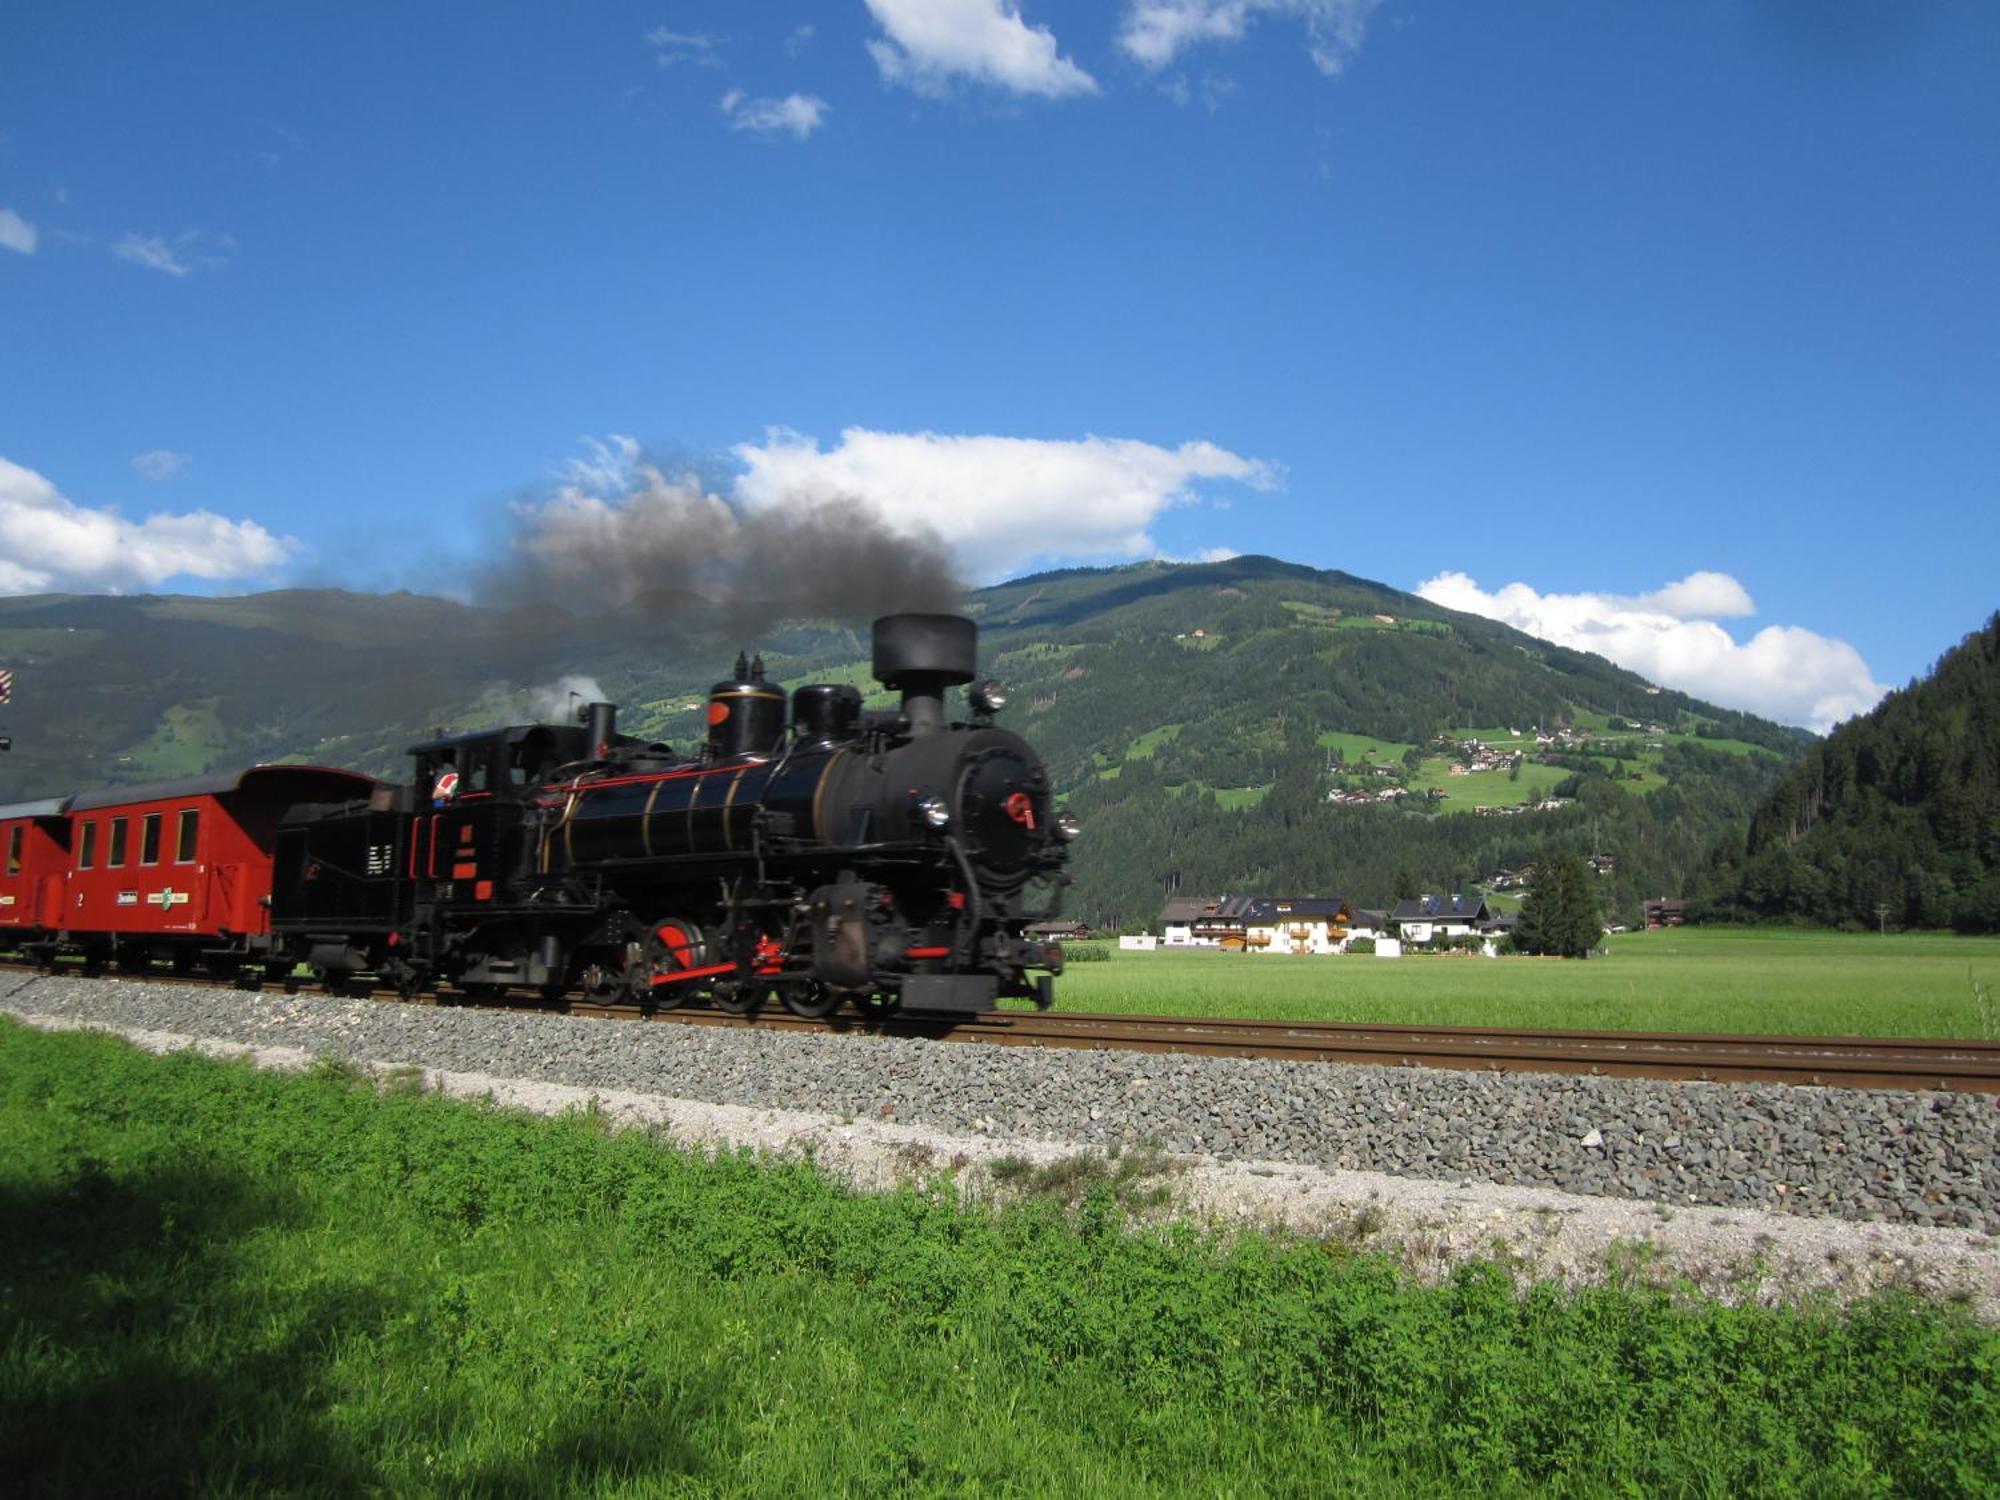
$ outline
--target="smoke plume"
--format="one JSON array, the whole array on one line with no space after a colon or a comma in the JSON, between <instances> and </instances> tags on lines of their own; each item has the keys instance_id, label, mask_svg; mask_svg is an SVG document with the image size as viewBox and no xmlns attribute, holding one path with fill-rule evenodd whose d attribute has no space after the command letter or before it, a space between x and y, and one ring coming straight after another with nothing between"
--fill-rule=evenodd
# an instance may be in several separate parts
<instances>
[{"instance_id":1,"label":"smoke plume","mask_svg":"<svg viewBox=\"0 0 2000 1500\"><path fill-rule=\"evenodd\" d=\"M693 472L671 476L629 439L616 438L572 464L551 496L515 505L508 554L486 577L481 592L497 603L554 603L576 612L633 611L659 617L695 608L767 615L861 619L904 610L953 609L960 592L944 542L931 531L896 529L861 496L795 497L751 510L710 488Z\"/></svg>"}]
</instances>

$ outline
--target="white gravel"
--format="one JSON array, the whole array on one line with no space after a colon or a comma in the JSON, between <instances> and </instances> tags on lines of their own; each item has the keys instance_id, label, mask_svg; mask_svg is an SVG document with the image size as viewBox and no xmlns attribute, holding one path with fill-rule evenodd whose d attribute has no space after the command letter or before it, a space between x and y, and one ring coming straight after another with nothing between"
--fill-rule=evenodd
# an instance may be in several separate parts
<instances>
[{"instance_id":1,"label":"white gravel","mask_svg":"<svg viewBox=\"0 0 2000 1500\"><path fill-rule=\"evenodd\" d=\"M1456 1182L1183 1152L1166 1157L1159 1178L1170 1196L1157 1212L1223 1229L1250 1226L1323 1237L1393 1254L1423 1279L1436 1280L1467 1259L1499 1259L1523 1278L1581 1285L1619 1274L1653 1284L1687 1286L1729 1301L1781 1302L1824 1296L1843 1299L1892 1286L1965 1301L1979 1319L2000 1324L2000 1239L1981 1232L1725 1208L1692 1207L1463 1180ZM609 1121L698 1149L750 1149L785 1157L809 1157L830 1174L864 1191L930 1181L948 1169L971 1201L1005 1198L992 1166L1008 1156L1042 1165L1097 1148L1041 1139L1007 1139L849 1116L701 1101L660 1094L424 1067L426 1085L445 1093L550 1115L595 1105ZM249 1057L259 1066L302 1071L318 1060L313 1051L14 1009L16 1019L46 1030L104 1030L157 1053L188 1048L217 1057ZM422 1061L375 1059L360 1064L381 1074Z\"/></svg>"}]
</instances>

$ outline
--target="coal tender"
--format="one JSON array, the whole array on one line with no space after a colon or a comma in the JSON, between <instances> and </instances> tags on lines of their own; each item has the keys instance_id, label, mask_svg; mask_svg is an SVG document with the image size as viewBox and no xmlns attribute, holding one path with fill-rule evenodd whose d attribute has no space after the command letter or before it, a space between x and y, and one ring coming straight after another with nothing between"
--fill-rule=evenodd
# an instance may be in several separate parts
<instances>
[{"instance_id":1,"label":"coal tender","mask_svg":"<svg viewBox=\"0 0 2000 1500\"><path fill-rule=\"evenodd\" d=\"M873 674L902 697L900 709L867 711L853 685L814 683L787 695L750 659L709 691L706 743L692 756L618 734L611 704L587 704L573 725L527 725L417 745L411 782L369 806L308 808L280 830L273 924L299 958L329 973L367 969L410 989L534 987L665 1009L694 999L740 1013L774 1000L808 1017L841 1007L975 1013L1008 996L1050 1005L1061 949L1028 938L1026 928L1057 913L1075 823L1055 808L1045 766L1025 739L995 722L1005 697L991 680L970 687L963 721L947 716L946 691L975 682L977 627L958 615L898 614L874 622Z\"/></svg>"}]
</instances>

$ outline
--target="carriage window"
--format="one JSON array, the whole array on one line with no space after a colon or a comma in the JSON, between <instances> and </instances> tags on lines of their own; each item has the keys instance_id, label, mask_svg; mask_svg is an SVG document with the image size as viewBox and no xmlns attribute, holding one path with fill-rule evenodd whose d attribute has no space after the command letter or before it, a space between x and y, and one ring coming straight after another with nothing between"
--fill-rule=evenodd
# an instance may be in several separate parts
<instances>
[{"instance_id":1,"label":"carriage window","mask_svg":"<svg viewBox=\"0 0 2000 1500\"><path fill-rule=\"evenodd\" d=\"M140 863L147 866L159 864L162 815L156 813L144 816L142 824L142 843Z\"/></svg>"},{"instance_id":2,"label":"carriage window","mask_svg":"<svg viewBox=\"0 0 2000 1500\"><path fill-rule=\"evenodd\" d=\"M22 851L24 832L24 825L17 824L10 831L6 873L11 876L19 874L22 861Z\"/></svg>"},{"instance_id":3,"label":"carriage window","mask_svg":"<svg viewBox=\"0 0 2000 1500\"><path fill-rule=\"evenodd\" d=\"M178 820L176 862L184 864L193 862L196 856L198 836L199 809L185 809L180 812Z\"/></svg>"},{"instance_id":4,"label":"carriage window","mask_svg":"<svg viewBox=\"0 0 2000 1500\"><path fill-rule=\"evenodd\" d=\"M81 842L77 867L81 870L93 869L95 862L97 825L94 820L82 824Z\"/></svg>"},{"instance_id":5,"label":"carriage window","mask_svg":"<svg viewBox=\"0 0 2000 1500\"><path fill-rule=\"evenodd\" d=\"M126 861L128 819L124 817L114 817L110 822L110 833L107 863L107 868L122 868Z\"/></svg>"}]
</instances>

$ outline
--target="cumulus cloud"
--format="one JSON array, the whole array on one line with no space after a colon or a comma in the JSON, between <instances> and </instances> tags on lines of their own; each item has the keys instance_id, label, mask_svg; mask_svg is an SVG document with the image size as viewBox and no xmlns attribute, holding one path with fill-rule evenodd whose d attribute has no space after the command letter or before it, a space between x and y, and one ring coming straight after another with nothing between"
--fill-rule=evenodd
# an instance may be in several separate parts
<instances>
[{"instance_id":1,"label":"cumulus cloud","mask_svg":"<svg viewBox=\"0 0 2000 1500\"><path fill-rule=\"evenodd\" d=\"M259 575L278 565L296 545L247 520L232 521L207 511L151 514L142 521L128 520L109 508L88 508L69 500L41 474L0 457L0 593L32 593L53 591L112 592L155 587L176 576L229 580Z\"/></svg>"},{"instance_id":2,"label":"cumulus cloud","mask_svg":"<svg viewBox=\"0 0 2000 1500\"><path fill-rule=\"evenodd\" d=\"M34 225L25 220L11 208L0 208L0 247L26 255L35 254L38 243L38 233Z\"/></svg>"},{"instance_id":3,"label":"cumulus cloud","mask_svg":"<svg viewBox=\"0 0 2000 1500\"><path fill-rule=\"evenodd\" d=\"M187 276L195 269L217 270L227 265L236 245L232 236L191 229L169 241L163 237L128 233L111 246L112 253L120 258L178 278Z\"/></svg>"},{"instance_id":4,"label":"cumulus cloud","mask_svg":"<svg viewBox=\"0 0 2000 1500\"><path fill-rule=\"evenodd\" d=\"M1004 577L1030 564L1062 558L1151 556L1158 550L1148 529L1166 509L1196 501L1198 482L1224 481L1271 489L1278 480L1273 466L1200 440L1166 448L1135 440L1089 437L1074 441L993 436L892 433L850 427L831 450L798 433L775 429L762 444L740 444L732 451L745 468L735 493L753 514L832 496L859 496L894 528L928 528L951 549L963 574L985 582Z\"/></svg>"},{"instance_id":5,"label":"cumulus cloud","mask_svg":"<svg viewBox=\"0 0 2000 1500\"><path fill-rule=\"evenodd\" d=\"M1740 643L1716 620L1754 615L1756 606L1740 583L1727 574L1704 571L1639 597L1592 593L1544 594L1520 581L1489 592L1463 572L1444 572L1419 586L1416 592L1433 603L1498 620L1555 644L1599 654L1658 683L1716 703L1822 731L1875 705L1886 692L1853 646L1799 627L1771 625Z\"/></svg>"},{"instance_id":6,"label":"cumulus cloud","mask_svg":"<svg viewBox=\"0 0 2000 1500\"><path fill-rule=\"evenodd\" d=\"M821 125L830 108L824 100L816 96L792 94L782 98L750 98L742 90L730 90L719 100L719 108L729 119L731 128L767 137L788 133L802 142Z\"/></svg>"},{"instance_id":7,"label":"cumulus cloud","mask_svg":"<svg viewBox=\"0 0 2000 1500\"><path fill-rule=\"evenodd\" d=\"M710 68L721 67L720 47L722 39L711 34L677 32L662 25L647 33L645 40L648 47L652 49L658 66L668 68L684 63Z\"/></svg>"},{"instance_id":8,"label":"cumulus cloud","mask_svg":"<svg viewBox=\"0 0 2000 1500\"><path fill-rule=\"evenodd\" d=\"M1255 20L1268 16L1299 17L1306 24L1309 57L1324 75L1337 76L1362 47L1368 21L1381 0L1133 0L1127 8L1118 39L1121 49L1147 69L1167 67L1183 50L1200 45L1239 42Z\"/></svg>"},{"instance_id":9,"label":"cumulus cloud","mask_svg":"<svg viewBox=\"0 0 2000 1500\"><path fill-rule=\"evenodd\" d=\"M1059 52L1056 40L1048 28L1028 25L1013 0L866 0L869 10L885 35L866 44L884 79L929 95L942 94L954 78L964 78L1019 93L1055 98L1096 92L1095 79Z\"/></svg>"},{"instance_id":10,"label":"cumulus cloud","mask_svg":"<svg viewBox=\"0 0 2000 1500\"><path fill-rule=\"evenodd\" d=\"M155 449L135 455L131 461L132 468L140 477L155 481L171 480L184 472L191 463L191 453L162 449Z\"/></svg>"}]
</instances>

